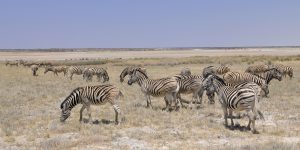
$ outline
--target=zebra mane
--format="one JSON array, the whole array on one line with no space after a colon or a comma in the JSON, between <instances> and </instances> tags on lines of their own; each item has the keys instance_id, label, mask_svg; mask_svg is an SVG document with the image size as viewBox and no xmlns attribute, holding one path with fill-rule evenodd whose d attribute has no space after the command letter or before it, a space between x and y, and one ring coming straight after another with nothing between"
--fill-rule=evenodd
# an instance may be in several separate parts
<instances>
[{"instance_id":1,"label":"zebra mane","mask_svg":"<svg viewBox=\"0 0 300 150\"><path fill-rule=\"evenodd\" d=\"M134 72L138 72L142 74L144 77L148 79L148 76L146 72L141 69L143 68L139 68L135 70L134 71Z\"/></svg>"},{"instance_id":2,"label":"zebra mane","mask_svg":"<svg viewBox=\"0 0 300 150\"><path fill-rule=\"evenodd\" d=\"M124 68L120 75L120 78L124 78L127 74L128 76L128 73L129 67L125 67L127 68Z\"/></svg>"}]
</instances>

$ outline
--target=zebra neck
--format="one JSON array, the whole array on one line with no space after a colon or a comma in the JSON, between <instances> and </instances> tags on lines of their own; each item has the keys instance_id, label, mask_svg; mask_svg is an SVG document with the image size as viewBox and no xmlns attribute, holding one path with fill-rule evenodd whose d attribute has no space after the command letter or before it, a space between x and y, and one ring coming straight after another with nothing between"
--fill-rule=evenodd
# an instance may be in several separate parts
<instances>
[{"instance_id":1,"label":"zebra neck","mask_svg":"<svg viewBox=\"0 0 300 150\"><path fill-rule=\"evenodd\" d=\"M65 104L66 102L69 110L70 108L70 110L78 104L81 103L81 98L80 94L81 96L81 91L77 90L74 90L70 95L65 101Z\"/></svg>"},{"instance_id":2,"label":"zebra neck","mask_svg":"<svg viewBox=\"0 0 300 150\"><path fill-rule=\"evenodd\" d=\"M272 80L272 76L270 74L266 74L266 75L265 79L267 84L270 84L268 83Z\"/></svg>"},{"instance_id":3,"label":"zebra neck","mask_svg":"<svg viewBox=\"0 0 300 150\"><path fill-rule=\"evenodd\" d=\"M139 78L137 82L138 82L139 86L141 87L145 86L144 83L146 79L144 78Z\"/></svg>"}]
</instances>

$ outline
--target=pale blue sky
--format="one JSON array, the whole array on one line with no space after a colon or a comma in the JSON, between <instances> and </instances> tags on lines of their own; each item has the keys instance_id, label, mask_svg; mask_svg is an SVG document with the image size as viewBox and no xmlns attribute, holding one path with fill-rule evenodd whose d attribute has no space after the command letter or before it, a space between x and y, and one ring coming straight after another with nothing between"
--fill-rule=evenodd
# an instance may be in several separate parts
<instances>
[{"instance_id":1,"label":"pale blue sky","mask_svg":"<svg viewBox=\"0 0 300 150\"><path fill-rule=\"evenodd\" d=\"M0 0L0 48L97 48L142 47L197 47L234 46L300 46L300 0L184 0L92 0Z\"/></svg>"}]
</instances>

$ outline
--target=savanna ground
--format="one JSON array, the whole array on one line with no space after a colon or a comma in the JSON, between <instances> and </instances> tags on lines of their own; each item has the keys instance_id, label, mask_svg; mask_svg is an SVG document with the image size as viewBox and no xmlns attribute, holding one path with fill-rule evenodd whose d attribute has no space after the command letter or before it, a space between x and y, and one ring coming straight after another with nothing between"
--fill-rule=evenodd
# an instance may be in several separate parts
<instances>
[{"instance_id":1,"label":"savanna ground","mask_svg":"<svg viewBox=\"0 0 300 150\"><path fill-rule=\"evenodd\" d=\"M115 113L109 104L101 106L92 106L93 124L79 122L79 112L80 106L75 107L72 111L70 116L64 124L59 121L60 113L60 104L64 99L74 88L81 86L102 84L94 80L88 83L82 80L82 76L74 75L72 82L61 74L57 77L51 73L43 74L44 68L39 68L37 77L32 76L29 68L23 67L10 67L0 64L0 103L0 149L300 149L300 75L300 58L298 50L298 55L286 56L203 56L180 58L137 58L116 60L112 59L103 61L98 60L88 61L57 61L56 63L95 65L99 62L101 67L107 67L110 78L109 83L117 85L125 96L118 101L124 117L122 124L116 127L113 122ZM222 63L231 64L232 71L244 71L247 66L251 64L271 63L270 62L288 65L293 67L295 76L293 79L285 78L280 82L276 80L271 81L270 90L270 98L263 99L259 106L265 117L265 121L257 120L257 128L260 134L253 134L249 131L231 130L224 127L223 112L216 97L214 105L208 104L207 96L203 96L203 104L197 108L189 109L181 109L177 112L166 112L161 110L165 105L163 98L152 98L153 109L145 109L146 103L138 85L128 86L127 79L121 84L119 78L120 72L128 65L141 65L146 68L150 78L160 78L178 74L182 68L189 67L193 74L200 74L203 68L209 65L218 65ZM247 117L237 121L242 125L247 125ZM185 99L191 99L191 95L186 95ZM88 119L85 111L84 118Z\"/></svg>"}]
</instances>

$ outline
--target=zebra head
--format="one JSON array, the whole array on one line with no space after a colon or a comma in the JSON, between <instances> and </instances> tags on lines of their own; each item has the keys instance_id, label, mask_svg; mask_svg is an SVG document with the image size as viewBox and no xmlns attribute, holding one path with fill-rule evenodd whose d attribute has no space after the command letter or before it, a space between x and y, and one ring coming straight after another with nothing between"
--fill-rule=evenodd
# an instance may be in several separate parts
<instances>
[{"instance_id":1,"label":"zebra head","mask_svg":"<svg viewBox=\"0 0 300 150\"><path fill-rule=\"evenodd\" d=\"M141 79L148 78L147 74L146 73L146 69L144 68L137 68L139 69L135 69L131 75L130 73L130 79L128 81L128 85L131 85Z\"/></svg>"},{"instance_id":2,"label":"zebra head","mask_svg":"<svg viewBox=\"0 0 300 150\"><path fill-rule=\"evenodd\" d=\"M202 83L202 87L205 89L210 89L213 85L213 81L214 75L208 75L207 77L203 79Z\"/></svg>"},{"instance_id":3,"label":"zebra head","mask_svg":"<svg viewBox=\"0 0 300 150\"><path fill-rule=\"evenodd\" d=\"M274 68L270 69L269 68L270 73L273 78L275 78L280 81L282 80L282 74L278 69Z\"/></svg>"},{"instance_id":4,"label":"zebra head","mask_svg":"<svg viewBox=\"0 0 300 150\"><path fill-rule=\"evenodd\" d=\"M61 107L61 114L60 121L63 122L70 116L71 110L69 108L68 103L65 102L65 101L61 104L60 109Z\"/></svg>"}]
</instances>

